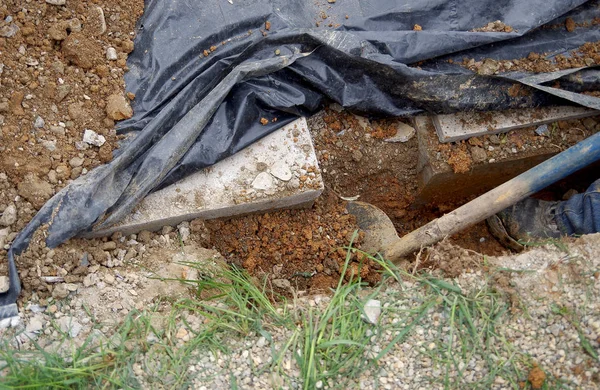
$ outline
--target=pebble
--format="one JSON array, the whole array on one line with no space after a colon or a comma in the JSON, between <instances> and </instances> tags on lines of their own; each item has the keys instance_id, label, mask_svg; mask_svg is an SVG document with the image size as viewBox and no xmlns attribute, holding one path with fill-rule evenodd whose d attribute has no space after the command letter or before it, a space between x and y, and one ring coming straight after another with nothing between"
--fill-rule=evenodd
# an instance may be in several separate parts
<instances>
[{"instance_id":1,"label":"pebble","mask_svg":"<svg viewBox=\"0 0 600 390\"><path fill-rule=\"evenodd\" d=\"M64 283L60 283L62 284L57 284L52 291L52 296L57 299L62 299L66 298L69 294L69 290L66 287Z\"/></svg>"},{"instance_id":2,"label":"pebble","mask_svg":"<svg viewBox=\"0 0 600 390\"><path fill-rule=\"evenodd\" d=\"M118 59L118 55L116 49L112 47L108 47L106 51L106 56L107 60L114 61L115 61Z\"/></svg>"},{"instance_id":3,"label":"pebble","mask_svg":"<svg viewBox=\"0 0 600 390\"><path fill-rule=\"evenodd\" d=\"M91 145L101 147L106 141L105 137L101 135L100 135L94 131L89 129L85 129L84 131L83 138L83 142L84 142Z\"/></svg>"},{"instance_id":4,"label":"pebble","mask_svg":"<svg viewBox=\"0 0 600 390\"><path fill-rule=\"evenodd\" d=\"M111 274L107 274L104 276L104 280L107 284L112 285L115 283L115 276L114 276Z\"/></svg>"},{"instance_id":5,"label":"pebble","mask_svg":"<svg viewBox=\"0 0 600 390\"><path fill-rule=\"evenodd\" d=\"M415 128L409 125L402 122L398 122L396 129L396 134L392 137L386 139L383 141L395 143L396 142L400 142L404 143L408 141L413 138L416 133Z\"/></svg>"},{"instance_id":6,"label":"pebble","mask_svg":"<svg viewBox=\"0 0 600 390\"><path fill-rule=\"evenodd\" d=\"M260 172L253 181L252 183L252 187L257 190L267 190L275 188L275 185L272 177L270 173L264 172Z\"/></svg>"},{"instance_id":7,"label":"pebble","mask_svg":"<svg viewBox=\"0 0 600 390\"><path fill-rule=\"evenodd\" d=\"M46 2L46 3L54 5L64 5L66 4L66 0L45 0Z\"/></svg>"},{"instance_id":8,"label":"pebble","mask_svg":"<svg viewBox=\"0 0 600 390\"><path fill-rule=\"evenodd\" d=\"M67 333L72 338L76 338L84 327L74 318L70 316L64 316L57 320L57 324L58 324L61 331Z\"/></svg>"},{"instance_id":9,"label":"pebble","mask_svg":"<svg viewBox=\"0 0 600 390\"><path fill-rule=\"evenodd\" d=\"M2 214L0 218L0 225L7 227L13 225L17 220L17 209L15 205L11 203L5 209Z\"/></svg>"},{"instance_id":10,"label":"pebble","mask_svg":"<svg viewBox=\"0 0 600 390\"><path fill-rule=\"evenodd\" d=\"M275 177L283 181L288 181L293 177L292 172L289 166L283 161L277 161L272 165L270 169L270 173Z\"/></svg>"},{"instance_id":11,"label":"pebble","mask_svg":"<svg viewBox=\"0 0 600 390\"><path fill-rule=\"evenodd\" d=\"M0 276L0 293L3 293L9 290L10 286L10 281L8 276Z\"/></svg>"},{"instance_id":12,"label":"pebble","mask_svg":"<svg viewBox=\"0 0 600 390\"><path fill-rule=\"evenodd\" d=\"M122 120L131 118L133 115L133 111L127 99L123 96L119 94L114 94L107 97L106 112L108 117L113 120Z\"/></svg>"},{"instance_id":13,"label":"pebble","mask_svg":"<svg viewBox=\"0 0 600 390\"><path fill-rule=\"evenodd\" d=\"M364 309L364 315L363 317L367 322L376 325L381 313L381 302L378 300L371 299L366 302Z\"/></svg>"},{"instance_id":14,"label":"pebble","mask_svg":"<svg viewBox=\"0 0 600 390\"><path fill-rule=\"evenodd\" d=\"M74 157L69 161L69 165L74 168L82 166L84 162L84 159L80 157Z\"/></svg>"},{"instance_id":15,"label":"pebble","mask_svg":"<svg viewBox=\"0 0 600 390\"><path fill-rule=\"evenodd\" d=\"M40 116L37 116L34 122L34 127L37 128L43 128L45 124L45 123L44 119Z\"/></svg>"},{"instance_id":16,"label":"pebble","mask_svg":"<svg viewBox=\"0 0 600 390\"><path fill-rule=\"evenodd\" d=\"M26 327L26 332L30 332L29 333L41 331L43 328L43 323L38 317L34 317L29 320L29 322Z\"/></svg>"},{"instance_id":17,"label":"pebble","mask_svg":"<svg viewBox=\"0 0 600 390\"><path fill-rule=\"evenodd\" d=\"M273 279L272 282L275 287L288 291L292 288L291 282L287 279Z\"/></svg>"},{"instance_id":18,"label":"pebble","mask_svg":"<svg viewBox=\"0 0 600 390\"><path fill-rule=\"evenodd\" d=\"M19 31L19 27L14 23L10 24L2 27L0 27L0 37L11 38Z\"/></svg>"}]
</instances>

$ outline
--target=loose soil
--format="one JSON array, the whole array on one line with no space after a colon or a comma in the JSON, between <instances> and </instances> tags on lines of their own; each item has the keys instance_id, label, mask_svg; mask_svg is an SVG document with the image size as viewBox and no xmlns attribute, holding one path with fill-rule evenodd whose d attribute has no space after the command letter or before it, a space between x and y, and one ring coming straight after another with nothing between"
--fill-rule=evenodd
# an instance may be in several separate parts
<instances>
[{"instance_id":1,"label":"loose soil","mask_svg":"<svg viewBox=\"0 0 600 390\"><path fill-rule=\"evenodd\" d=\"M473 59L464 58L461 65L475 72L486 75L495 74L512 71L525 71L535 73L539 73L554 72L560 70L600 65L600 42L587 42L577 49L567 54L561 54L554 56L549 56L544 53L537 53L531 52L527 57L509 60L501 60L485 59L481 61L477 61ZM597 25L599 21L594 21L592 25ZM448 62L454 63L453 59Z\"/></svg>"},{"instance_id":2,"label":"loose soil","mask_svg":"<svg viewBox=\"0 0 600 390\"><path fill-rule=\"evenodd\" d=\"M136 19L143 13L143 0L88 1L70 0L63 7L40 1L9 0L0 3L0 124L0 213L13 206L17 209L16 218L5 221L0 239L0 256L6 257L5 244L9 244L48 199L71 181L99 165L110 161L119 138L114 129L114 119L121 119L118 111L128 112L123 75L127 71L126 58L133 49ZM87 128L105 137L106 142L100 147L83 142L83 133ZM121 107L110 107L110 95L121 96ZM116 60L108 60L106 54L109 47L116 49ZM17 29L16 35L5 34L10 29ZM1 264L0 271L6 273L6 264Z\"/></svg>"}]
</instances>

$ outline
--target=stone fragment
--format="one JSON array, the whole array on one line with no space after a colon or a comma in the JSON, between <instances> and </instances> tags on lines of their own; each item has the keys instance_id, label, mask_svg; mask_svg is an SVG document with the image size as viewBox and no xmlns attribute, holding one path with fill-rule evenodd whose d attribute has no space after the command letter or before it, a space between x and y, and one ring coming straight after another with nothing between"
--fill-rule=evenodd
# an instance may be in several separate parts
<instances>
[{"instance_id":1,"label":"stone fragment","mask_svg":"<svg viewBox=\"0 0 600 390\"><path fill-rule=\"evenodd\" d=\"M278 161L270 167L270 173L275 177L283 181L289 181L292 177L292 171L291 171L289 166L283 161Z\"/></svg>"},{"instance_id":2,"label":"stone fragment","mask_svg":"<svg viewBox=\"0 0 600 390\"><path fill-rule=\"evenodd\" d=\"M106 51L106 56L107 60L114 61L115 61L118 59L118 55L116 49L112 47L108 47Z\"/></svg>"},{"instance_id":3,"label":"stone fragment","mask_svg":"<svg viewBox=\"0 0 600 390\"><path fill-rule=\"evenodd\" d=\"M133 111L129 103L125 97L121 95L117 94L113 94L107 98L106 111L107 115L110 119L117 120L130 119L133 115Z\"/></svg>"},{"instance_id":4,"label":"stone fragment","mask_svg":"<svg viewBox=\"0 0 600 390\"><path fill-rule=\"evenodd\" d=\"M273 279L272 282L275 287L285 290L288 290L292 288L291 282L287 279Z\"/></svg>"},{"instance_id":5,"label":"stone fragment","mask_svg":"<svg viewBox=\"0 0 600 390\"><path fill-rule=\"evenodd\" d=\"M57 299L62 299L66 298L69 294L69 290L66 287L64 283L60 283L62 284L57 284L54 288L52 292L52 296Z\"/></svg>"},{"instance_id":6,"label":"stone fragment","mask_svg":"<svg viewBox=\"0 0 600 390\"><path fill-rule=\"evenodd\" d=\"M107 31L107 27L103 10L100 6L93 6L88 10L88 14L86 26L86 31L89 31L91 35L98 36L103 34Z\"/></svg>"},{"instance_id":7,"label":"stone fragment","mask_svg":"<svg viewBox=\"0 0 600 390\"><path fill-rule=\"evenodd\" d=\"M0 293L3 293L9 290L10 286L10 281L8 276L0 276Z\"/></svg>"},{"instance_id":8,"label":"stone fragment","mask_svg":"<svg viewBox=\"0 0 600 390\"><path fill-rule=\"evenodd\" d=\"M475 163L480 163L487 160L487 155L486 151L482 148L478 146L474 146L472 147L471 148L471 154L472 158Z\"/></svg>"},{"instance_id":9,"label":"stone fragment","mask_svg":"<svg viewBox=\"0 0 600 390\"><path fill-rule=\"evenodd\" d=\"M14 23L13 23L0 27L0 37L10 38L14 36L19 31L19 27Z\"/></svg>"},{"instance_id":10,"label":"stone fragment","mask_svg":"<svg viewBox=\"0 0 600 390\"><path fill-rule=\"evenodd\" d=\"M55 100L58 103L62 102L65 98L70 92L72 88L68 85L64 84L57 87L57 92Z\"/></svg>"},{"instance_id":11,"label":"stone fragment","mask_svg":"<svg viewBox=\"0 0 600 390\"><path fill-rule=\"evenodd\" d=\"M0 225L5 226L9 226L13 224L17 221L17 210L15 205L11 203L10 205L6 207L0 218Z\"/></svg>"},{"instance_id":12,"label":"stone fragment","mask_svg":"<svg viewBox=\"0 0 600 390\"><path fill-rule=\"evenodd\" d=\"M416 130L411 126L402 122L398 122L396 129L396 134L392 137L386 139L383 141L390 142L401 142L403 143L409 141L416 134Z\"/></svg>"},{"instance_id":13,"label":"stone fragment","mask_svg":"<svg viewBox=\"0 0 600 390\"><path fill-rule=\"evenodd\" d=\"M43 128L45 124L45 123L44 119L40 116L38 115L35 120L34 123L34 127L37 128Z\"/></svg>"},{"instance_id":14,"label":"stone fragment","mask_svg":"<svg viewBox=\"0 0 600 390\"><path fill-rule=\"evenodd\" d=\"M48 30L48 34L50 38L57 41L61 41L65 40L68 36L69 22L63 20L55 23L50 26Z\"/></svg>"},{"instance_id":15,"label":"stone fragment","mask_svg":"<svg viewBox=\"0 0 600 390\"><path fill-rule=\"evenodd\" d=\"M363 157L363 153L359 150L354 150L352 153L352 159L357 162L359 162L361 161Z\"/></svg>"},{"instance_id":16,"label":"stone fragment","mask_svg":"<svg viewBox=\"0 0 600 390\"><path fill-rule=\"evenodd\" d=\"M89 129L85 129L83 137L83 142L84 142L91 145L101 147L106 141L105 137Z\"/></svg>"},{"instance_id":17,"label":"stone fragment","mask_svg":"<svg viewBox=\"0 0 600 390\"><path fill-rule=\"evenodd\" d=\"M545 123L544 125L542 125L537 128L536 127L535 133L539 136L543 136L548 137L550 136L550 132L548 127Z\"/></svg>"},{"instance_id":18,"label":"stone fragment","mask_svg":"<svg viewBox=\"0 0 600 390\"><path fill-rule=\"evenodd\" d=\"M381 313L381 304L379 300L370 299L366 303L364 307L364 314L363 319L367 322L374 325L378 323L377 322Z\"/></svg>"},{"instance_id":19,"label":"stone fragment","mask_svg":"<svg viewBox=\"0 0 600 390\"><path fill-rule=\"evenodd\" d=\"M37 316L32 318L31 318L25 329L28 333L38 332L42 330L43 328L43 323Z\"/></svg>"},{"instance_id":20,"label":"stone fragment","mask_svg":"<svg viewBox=\"0 0 600 390\"><path fill-rule=\"evenodd\" d=\"M53 5L64 5L66 4L66 0L46 0L46 3Z\"/></svg>"},{"instance_id":21,"label":"stone fragment","mask_svg":"<svg viewBox=\"0 0 600 390\"><path fill-rule=\"evenodd\" d=\"M90 69L100 63L100 57L102 50L100 44L80 33L74 32L69 35L62 43L62 50L67 60L84 69Z\"/></svg>"},{"instance_id":22,"label":"stone fragment","mask_svg":"<svg viewBox=\"0 0 600 390\"><path fill-rule=\"evenodd\" d=\"M10 228L3 228L5 229L0 229L0 251L2 248L3 250L6 243L8 237L11 232Z\"/></svg>"},{"instance_id":23,"label":"stone fragment","mask_svg":"<svg viewBox=\"0 0 600 390\"><path fill-rule=\"evenodd\" d=\"M500 65L498 61L491 59L485 59L482 64L477 71L478 74L483 75L492 75L499 71L500 67Z\"/></svg>"},{"instance_id":24,"label":"stone fragment","mask_svg":"<svg viewBox=\"0 0 600 390\"><path fill-rule=\"evenodd\" d=\"M37 208L41 208L43 205L54 193L51 185L47 182L40 179L34 174L30 173L17 185L18 194L31 203Z\"/></svg>"},{"instance_id":25,"label":"stone fragment","mask_svg":"<svg viewBox=\"0 0 600 390\"><path fill-rule=\"evenodd\" d=\"M255 189L260 190L267 190L271 189L275 187L272 177L269 173L265 172L261 172L260 174L256 176L256 177L252 183L252 187Z\"/></svg>"},{"instance_id":26,"label":"stone fragment","mask_svg":"<svg viewBox=\"0 0 600 390\"><path fill-rule=\"evenodd\" d=\"M66 316L58 319L57 322L61 331L68 334L72 338L77 337L83 328L83 327L74 317Z\"/></svg>"}]
</instances>

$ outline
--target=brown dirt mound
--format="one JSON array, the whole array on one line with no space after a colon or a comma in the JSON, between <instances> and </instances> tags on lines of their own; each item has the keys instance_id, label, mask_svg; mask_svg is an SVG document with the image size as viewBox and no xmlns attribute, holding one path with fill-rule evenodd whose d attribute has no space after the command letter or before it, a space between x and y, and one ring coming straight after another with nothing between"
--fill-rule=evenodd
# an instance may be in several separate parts
<instances>
[{"instance_id":1,"label":"brown dirt mound","mask_svg":"<svg viewBox=\"0 0 600 390\"><path fill-rule=\"evenodd\" d=\"M297 290L326 291L337 284L348 251L342 247L348 244L357 228L354 217L346 212L345 203L341 201L331 192L325 192L315 203L312 208L303 210L287 210L258 215L253 215L217 221L206 221L205 225L211 233L211 243L230 262L242 266L252 275L261 280L266 277L269 285L276 291L286 295L290 293L290 286ZM380 280L377 263L353 253L349 271L369 282L374 283ZM360 248L360 234L354 242L354 247Z\"/></svg>"}]
</instances>

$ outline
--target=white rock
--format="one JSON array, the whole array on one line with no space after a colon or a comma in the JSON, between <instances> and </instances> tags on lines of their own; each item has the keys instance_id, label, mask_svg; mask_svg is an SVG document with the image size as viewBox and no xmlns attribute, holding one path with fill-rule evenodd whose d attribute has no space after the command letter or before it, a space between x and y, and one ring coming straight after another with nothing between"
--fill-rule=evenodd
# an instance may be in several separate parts
<instances>
[{"instance_id":1,"label":"white rock","mask_svg":"<svg viewBox=\"0 0 600 390\"><path fill-rule=\"evenodd\" d=\"M261 172L260 174L256 176L256 177L252 183L252 187L258 190L266 190L271 189L275 187L272 176L269 173L265 172Z\"/></svg>"},{"instance_id":2,"label":"white rock","mask_svg":"<svg viewBox=\"0 0 600 390\"><path fill-rule=\"evenodd\" d=\"M18 316L12 316L14 317L6 318L0 321L0 329L3 329L11 327L13 328L19 325L22 319Z\"/></svg>"},{"instance_id":3,"label":"white rock","mask_svg":"<svg viewBox=\"0 0 600 390\"><path fill-rule=\"evenodd\" d=\"M7 206L2 215L0 218L0 225L5 226L9 226L13 224L17 221L17 210L15 205L11 203L11 204Z\"/></svg>"},{"instance_id":4,"label":"white rock","mask_svg":"<svg viewBox=\"0 0 600 390\"><path fill-rule=\"evenodd\" d=\"M393 137L384 140L387 142L407 142L415 135L416 131L413 127L406 124L400 121L397 126L396 133Z\"/></svg>"},{"instance_id":5,"label":"white rock","mask_svg":"<svg viewBox=\"0 0 600 390\"><path fill-rule=\"evenodd\" d=\"M58 141L52 140L39 140L39 143L43 145L47 150L51 151L55 151L57 147L56 146L56 142Z\"/></svg>"},{"instance_id":6,"label":"white rock","mask_svg":"<svg viewBox=\"0 0 600 390\"><path fill-rule=\"evenodd\" d=\"M381 302L378 300L369 299L366 303L364 307L364 314L363 319L369 323L376 325L381 313Z\"/></svg>"},{"instance_id":7,"label":"white rock","mask_svg":"<svg viewBox=\"0 0 600 390\"><path fill-rule=\"evenodd\" d=\"M0 276L0 293L3 293L9 290L10 285L10 281L8 276Z\"/></svg>"},{"instance_id":8,"label":"white rock","mask_svg":"<svg viewBox=\"0 0 600 390\"><path fill-rule=\"evenodd\" d=\"M181 238L182 242L187 242L190 236L191 232L189 227L185 226L179 226L178 230Z\"/></svg>"},{"instance_id":9,"label":"white rock","mask_svg":"<svg viewBox=\"0 0 600 390\"><path fill-rule=\"evenodd\" d=\"M44 119L40 116L37 116L34 122L34 127L37 128L43 128L45 124L45 123Z\"/></svg>"},{"instance_id":10,"label":"white rock","mask_svg":"<svg viewBox=\"0 0 600 390\"><path fill-rule=\"evenodd\" d=\"M83 327L75 318L69 316L65 316L57 320L59 326L61 331L69 334L69 336L73 338L78 336L81 331Z\"/></svg>"},{"instance_id":11,"label":"white rock","mask_svg":"<svg viewBox=\"0 0 600 390\"><path fill-rule=\"evenodd\" d=\"M9 38L13 37L19 30L19 28L15 23L11 23L11 24L1 27L0 28L0 37L4 37Z\"/></svg>"},{"instance_id":12,"label":"white rock","mask_svg":"<svg viewBox=\"0 0 600 390\"><path fill-rule=\"evenodd\" d=\"M30 332L29 333L41 331L43 328L43 323L39 318L35 317L33 317L29 322L26 327L26 332Z\"/></svg>"},{"instance_id":13,"label":"white rock","mask_svg":"<svg viewBox=\"0 0 600 390\"><path fill-rule=\"evenodd\" d=\"M106 142L106 140L104 136L100 135L94 131L89 129L85 129L84 132L83 138L83 142L87 143L88 144L100 147L101 146Z\"/></svg>"},{"instance_id":14,"label":"white rock","mask_svg":"<svg viewBox=\"0 0 600 390\"><path fill-rule=\"evenodd\" d=\"M46 0L46 3L54 5L64 5L66 4L66 0Z\"/></svg>"},{"instance_id":15,"label":"white rock","mask_svg":"<svg viewBox=\"0 0 600 390\"><path fill-rule=\"evenodd\" d=\"M118 57L116 49L112 47L108 47L106 51L106 56L107 60L109 60L113 61L118 59Z\"/></svg>"},{"instance_id":16,"label":"white rock","mask_svg":"<svg viewBox=\"0 0 600 390\"><path fill-rule=\"evenodd\" d=\"M284 162L282 161L278 161L273 164L270 169L270 173L275 177L283 181L289 181L292 177L292 173L289 166Z\"/></svg>"}]
</instances>

